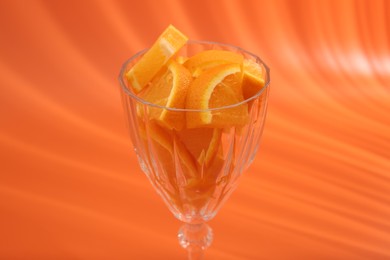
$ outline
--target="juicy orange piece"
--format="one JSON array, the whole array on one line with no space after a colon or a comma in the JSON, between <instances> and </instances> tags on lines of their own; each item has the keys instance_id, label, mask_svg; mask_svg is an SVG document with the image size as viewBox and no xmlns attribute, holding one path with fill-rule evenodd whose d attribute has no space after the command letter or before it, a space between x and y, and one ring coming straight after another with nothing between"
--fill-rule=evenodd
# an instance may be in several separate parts
<instances>
[{"instance_id":1,"label":"juicy orange piece","mask_svg":"<svg viewBox=\"0 0 390 260\"><path fill-rule=\"evenodd\" d=\"M217 152L220 142L222 130L215 128L216 129L210 128L196 128L194 129L184 129L178 133L180 139L194 158L195 158L199 165L204 165L208 166L211 161L214 157Z\"/></svg>"},{"instance_id":2,"label":"juicy orange piece","mask_svg":"<svg viewBox=\"0 0 390 260\"><path fill-rule=\"evenodd\" d=\"M198 210L203 209L201 208L209 202L213 197L214 192L217 187L217 180L223 168L225 161L221 154L217 154L209 166L204 169L203 177L194 178L190 178L187 183L185 191L187 197L190 205L193 209Z\"/></svg>"},{"instance_id":3,"label":"juicy orange piece","mask_svg":"<svg viewBox=\"0 0 390 260\"><path fill-rule=\"evenodd\" d=\"M243 126L249 121L248 107L248 103L243 103L239 105L231 106L231 107L213 111L211 113L212 117L212 121L211 126L214 127L224 128L234 126ZM241 92L236 89L228 88L223 84L219 84L215 89L210 100L209 105L210 108L219 108L228 106L236 104L243 101L244 99ZM237 85L241 87L240 83Z\"/></svg>"},{"instance_id":4,"label":"juicy orange piece","mask_svg":"<svg viewBox=\"0 0 390 260\"><path fill-rule=\"evenodd\" d=\"M176 179L176 173L178 165L180 165L183 171L183 173L189 177L193 177L197 174L197 170L195 165L193 159L188 151L181 141L174 135L172 131L165 130L164 128L152 122L146 123L147 130L147 134L153 143L153 148L157 153L157 158L150 158L153 160L157 160L161 164L168 174L168 178L172 179Z\"/></svg>"},{"instance_id":5,"label":"juicy orange piece","mask_svg":"<svg viewBox=\"0 0 390 260\"><path fill-rule=\"evenodd\" d=\"M189 58L182 56L178 56L176 59L177 62L181 64L185 64L183 63Z\"/></svg>"},{"instance_id":6,"label":"juicy orange piece","mask_svg":"<svg viewBox=\"0 0 390 260\"><path fill-rule=\"evenodd\" d=\"M143 92L139 94L141 98L151 103L170 108L184 108L185 106L186 95L192 78L188 70L178 63L172 60L169 63L166 71L154 79L149 87ZM176 129L178 130L183 128L185 120L183 112L177 112L158 107L149 106L149 119L154 119L158 121L163 125L170 129Z\"/></svg>"},{"instance_id":7,"label":"juicy orange piece","mask_svg":"<svg viewBox=\"0 0 390 260\"><path fill-rule=\"evenodd\" d=\"M158 72L179 49L187 42L188 38L179 31L173 26L169 25L166 29L152 46L142 57L129 71L126 75L129 82L135 93L139 93L147 84Z\"/></svg>"},{"instance_id":8,"label":"juicy orange piece","mask_svg":"<svg viewBox=\"0 0 390 260\"><path fill-rule=\"evenodd\" d=\"M242 87L244 99L247 99L253 96L257 93L263 88L265 83L264 80L261 66L259 64L252 60L244 60L243 65L243 76Z\"/></svg>"},{"instance_id":9,"label":"juicy orange piece","mask_svg":"<svg viewBox=\"0 0 390 260\"><path fill-rule=\"evenodd\" d=\"M193 81L188 90L186 102L186 108L190 109L205 110L212 108L218 108L235 104L236 104L244 100L241 93L241 68L240 64L225 64L205 71L197 78ZM187 128L193 128L202 126L217 127L224 127L236 125L241 125L247 122L248 113L246 103L229 108L212 111L196 112L187 112Z\"/></svg>"},{"instance_id":10,"label":"juicy orange piece","mask_svg":"<svg viewBox=\"0 0 390 260\"><path fill-rule=\"evenodd\" d=\"M184 66L189 70L194 77L198 77L203 71L223 64L234 63L241 64L243 61L243 55L229 51L221 50L207 50L198 53L188 59L184 62Z\"/></svg>"},{"instance_id":11,"label":"juicy orange piece","mask_svg":"<svg viewBox=\"0 0 390 260\"><path fill-rule=\"evenodd\" d=\"M173 139L170 133L158 125L152 122L148 123L146 123L147 133L150 138L164 148L169 154L173 154Z\"/></svg>"}]
</instances>

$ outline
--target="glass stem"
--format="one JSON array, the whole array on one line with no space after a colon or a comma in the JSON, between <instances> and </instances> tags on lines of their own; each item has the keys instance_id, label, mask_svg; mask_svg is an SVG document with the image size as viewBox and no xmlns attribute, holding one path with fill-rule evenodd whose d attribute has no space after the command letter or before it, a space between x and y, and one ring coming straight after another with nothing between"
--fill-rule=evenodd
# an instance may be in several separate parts
<instances>
[{"instance_id":1,"label":"glass stem","mask_svg":"<svg viewBox=\"0 0 390 260\"><path fill-rule=\"evenodd\" d=\"M194 224L184 223L180 229L179 228L178 237L180 245L188 251L188 260L198 260L203 259L205 249L210 246L212 241L213 237L212 229L205 223Z\"/></svg>"},{"instance_id":2,"label":"glass stem","mask_svg":"<svg viewBox=\"0 0 390 260\"><path fill-rule=\"evenodd\" d=\"M193 246L189 245L191 246L187 247L188 256L188 260L203 260L204 258L204 249L198 246Z\"/></svg>"}]
</instances>

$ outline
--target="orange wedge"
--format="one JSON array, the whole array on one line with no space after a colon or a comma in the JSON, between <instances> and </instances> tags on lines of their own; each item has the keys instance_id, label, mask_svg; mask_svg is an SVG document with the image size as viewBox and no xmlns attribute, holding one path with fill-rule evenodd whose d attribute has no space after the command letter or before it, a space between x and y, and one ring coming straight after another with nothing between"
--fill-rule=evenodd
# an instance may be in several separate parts
<instances>
[{"instance_id":1,"label":"orange wedge","mask_svg":"<svg viewBox=\"0 0 390 260\"><path fill-rule=\"evenodd\" d=\"M191 208L195 210L201 210L213 197L214 192L218 186L217 180L220 175L224 165L225 161L221 154L217 154L211 163L211 165L205 168L202 178L190 178L187 183L185 191L186 197Z\"/></svg>"},{"instance_id":2,"label":"orange wedge","mask_svg":"<svg viewBox=\"0 0 390 260\"><path fill-rule=\"evenodd\" d=\"M192 177L196 176L197 172L196 166L191 155L181 141L174 135L172 131L167 130L155 123L150 122L146 124L148 138L152 141L154 151L157 153L155 158L150 158L153 160L157 160L161 164L168 175L168 178L175 182L177 168L180 164L180 168L183 170L183 174L188 177Z\"/></svg>"},{"instance_id":3,"label":"orange wedge","mask_svg":"<svg viewBox=\"0 0 390 260\"><path fill-rule=\"evenodd\" d=\"M264 86L264 80L261 66L259 64L252 60L244 60L243 65L243 75L242 88L244 99L247 99L253 96L261 90Z\"/></svg>"},{"instance_id":4,"label":"orange wedge","mask_svg":"<svg viewBox=\"0 0 390 260\"><path fill-rule=\"evenodd\" d=\"M187 92L192 78L188 70L178 63L173 60L169 62L167 69L152 81L150 86L143 92L139 94L140 97L148 102L169 108L184 108ZM177 112L159 107L148 106L149 111L148 120L153 119L158 121L162 125L170 129L174 129L178 130L182 129L185 123L184 112Z\"/></svg>"},{"instance_id":5,"label":"orange wedge","mask_svg":"<svg viewBox=\"0 0 390 260\"><path fill-rule=\"evenodd\" d=\"M204 165L208 166L214 157L217 152L220 142L222 130L215 128L196 128L194 129L185 129L177 133L180 139L188 150L198 163L200 165Z\"/></svg>"},{"instance_id":6,"label":"orange wedge","mask_svg":"<svg viewBox=\"0 0 390 260\"><path fill-rule=\"evenodd\" d=\"M188 38L179 31L173 26L169 25L152 46L131 69L127 72L126 76L128 80L129 84L133 89L135 93L139 93L158 72L179 49L187 42Z\"/></svg>"},{"instance_id":7,"label":"orange wedge","mask_svg":"<svg viewBox=\"0 0 390 260\"><path fill-rule=\"evenodd\" d=\"M202 73L193 81L188 90L186 102L186 109L206 110L212 108L219 108L239 103L244 100L241 91L241 64L224 64L205 71ZM186 116L188 128L193 128L205 126L210 127L223 127L242 125L246 123L248 118L248 112L246 103L229 108L219 109L214 111L188 112Z\"/></svg>"},{"instance_id":8,"label":"orange wedge","mask_svg":"<svg viewBox=\"0 0 390 260\"><path fill-rule=\"evenodd\" d=\"M188 59L184 62L184 66L189 70L194 77L198 77L203 71L223 64L234 63L241 64L243 61L243 55L229 51L221 50L207 50L196 54Z\"/></svg>"},{"instance_id":9,"label":"orange wedge","mask_svg":"<svg viewBox=\"0 0 390 260\"><path fill-rule=\"evenodd\" d=\"M182 56L178 56L176 59L177 62L181 64L185 64L183 63L189 58Z\"/></svg>"}]
</instances>

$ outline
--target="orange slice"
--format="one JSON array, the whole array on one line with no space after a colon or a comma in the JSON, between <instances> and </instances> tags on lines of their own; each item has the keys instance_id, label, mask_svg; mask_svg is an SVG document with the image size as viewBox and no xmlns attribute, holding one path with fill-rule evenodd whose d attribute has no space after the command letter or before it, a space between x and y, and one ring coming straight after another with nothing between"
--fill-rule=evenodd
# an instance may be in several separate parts
<instances>
[{"instance_id":1,"label":"orange slice","mask_svg":"<svg viewBox=\"0 0 390 260\"><path fill-rule=\"evenodd\" d=\"M129 84L133 89L135 93L139 93L147 84L158 72L179 49L187 42L188 38L173 26L169 25L152 46L131 69L127 72L126 76L128 80Z\"/></svg>"},{"instance_id":2,"label":"orange slice","mask_svg":"<svg viewBox=\"0 0 390 260\"><path fill-rule=\"evenodd\" d=\"M205 71L197 78L193 81L188 90L186 102L186 108L190 109L205 110L212 108L218 108L235 104L243 101L243 97L241 93L241 64L224 64ZM193 112L189 111L186 115L187 123L187 128L194 128L203 126L212 127L225 127L246 124L248 117L248 112L246 103L228 108L220 109L212 111Z\"/></svg>"},{"instance_id":3,"label":"orange slice","mask_svg":"<svg viewBox=\"0 0 390 260\"><path fill-rule=\"evenodd\" d=\"M166 71L152 81L150 86L143 92L139 94L139 97L151 103L170 108L184 108L187 92L192 78L188 70L178 63L172 60L169 63ZM163 108L150 106L148 108L148 119L154 119L160 122L161 124L170 129L175 129L179 130L183 128L185 121L185 116L184 112L168 110Z\"/></svg>"},{"instance_id":4,"label":"orange slice","mask_svg":"<svg viewBox=\"0 0 390 260\"><path fill-rule=\"evenodd\" d=\"M186 147L187 149L195 159L199 165L204 165L208 166L214 157L218 150L222 133L221 129L214 128L197 128L193 129L185 129L179 132L178 133L180 139Z\"/></svg>"},{"instance_id":5,"label":"orange slice","mask_svg":"<svg viewBox=\"0 0 390 260\"><path fill-rule=\"evenodd\" d=\"M244 60L243 65L243 72L244 70L243 76L242 87L244 99L247 99L253 96L261 90L264 86L264 80L261 66L259 64L252 60Z\"/></svg>"},{"instance_id":6,"label":"orange slice","mask_svg":"<svg viewBox=\"0 0 390 260\"><path fill-rule=\"evenodd\" d=\"M234 63L241 64L243 61L243 55L229 51L221 50L207 50L196 54L184 62L184 66L189 70L194 77L198 77L203 71L223 64Z\"/></svg>"},{"instance_id":7,"label":"orange slice","mask_svg":"<svg viewBox=\"0 0 390 260\"><path fill-rule=\"evenodd\" d=\"M202 178L192 178L188 180L185 190L186 198L188 198L188 202L189 206L195 210L201 210L209 201L213 199L213 194L218 187L217 179L220 175L224 165L225 161L221 154L217 154L209 166L204 169L204 173Z\"/></svg>"},{"instance_id":8,"label":"orange slice","mask_svg":"<svg viewBox=\"0 0 390 260\"><path fill-rule=\"evenodd\" d=\"M178 56L176 59L177 62L181 64L185 64L183 63L189 58L182 56Z\"/></svg>"},{"instance_id":9,"label":"orange slice","mask_svg":"<svg viewBox=\"0 0 390 260\"><path fill-rule=\"evenodd\" d=\"M151 122L146 123L147 133L148 138L152 141L154 151L157 153L155 157L150 159L157 161L162 165L165 172L169 175L168 178L174 180L176 176L177 167L180 166L181 170L183 170L183 174L188 177L193 177L197 175L197 170L193 159L188 151L181 141L174 135L172 131L167 130L155 123Z\"/></svg>"}]
</instances>

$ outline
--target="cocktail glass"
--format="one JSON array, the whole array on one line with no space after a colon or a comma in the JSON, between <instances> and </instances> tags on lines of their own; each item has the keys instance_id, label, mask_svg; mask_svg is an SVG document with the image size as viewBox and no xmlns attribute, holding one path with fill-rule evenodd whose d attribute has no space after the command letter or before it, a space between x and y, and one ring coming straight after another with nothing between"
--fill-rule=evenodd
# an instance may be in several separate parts
<instances>
[{"instance_id":1,"label":"cocktail glass","mask_svg":"<svg viewBox=\"0 0 390 260\"><path fill-rule=\"evenodd\" d=\"M201 259L205 248L211 245L213 237L212 229L205 223L215 216L218 211L236 187L240 176L248 167L254 159L258 149L265 121L270 79L269 68L260 58L238 47L213 42L195 41L189 41L180 51L179 56L188 57L202 51L215 49L226 50L242 54L244 58L256 62L262 71L265 84L256 94L242 102L227 106L203 110L169 108L147 102L136 95L126 79L125 74L142 56L147 50L139 52L125 62L120 71L119 79L121 87L122 99L131 139L142 170L175 217L184 223L178 233L179 244L188 250L189 259ZM186 119L200 113L209 113L216 122L212 127L200 127L190 130L186 126ZM178 130L167 128L153 116L162 112L170 113L170 117L182 123L182 129ZM240 124L224 123L225 116L235 117ZM247 113L243 119L240 113L244 109Z\"/></svg>"}]
</instances>

